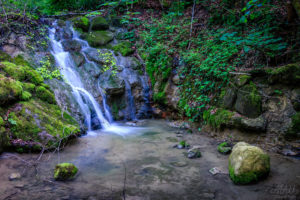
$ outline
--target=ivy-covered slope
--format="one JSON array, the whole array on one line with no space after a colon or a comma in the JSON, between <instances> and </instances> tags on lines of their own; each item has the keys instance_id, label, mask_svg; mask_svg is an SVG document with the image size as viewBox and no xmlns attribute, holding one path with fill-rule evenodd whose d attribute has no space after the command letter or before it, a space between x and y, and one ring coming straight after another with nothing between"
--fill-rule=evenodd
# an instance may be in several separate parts
<instances>
[{"instance_id":1,"label":"ivy-covered slope","mask_svg":"<svg viewBox=\"0 0 300 200\"><path fill-rule=\"evenodd\" d=\"M71 136L76 136L81 132L78 124L67 112L62 112L60 108L57 104L53 93L50 89L48 85L44 84L44 78L20 56L12 58L3 52L0 52L0 152L6 149L14 149L19 152L34 151L39 151L43 148L50 149L56 147L59 142L64 142Z\"/></svg>"}]
</instances>

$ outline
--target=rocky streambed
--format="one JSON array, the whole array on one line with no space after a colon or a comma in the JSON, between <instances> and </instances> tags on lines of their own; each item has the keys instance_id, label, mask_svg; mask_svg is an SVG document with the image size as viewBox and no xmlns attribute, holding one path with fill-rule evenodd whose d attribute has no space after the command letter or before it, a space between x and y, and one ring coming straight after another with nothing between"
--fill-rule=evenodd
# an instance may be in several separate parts
<instances>
[{"instance_id":1,"label":"rocky streambed","mask_svg":"<svg viewBox=\"0 0 300 200\"><path fill-rule=\"evenodd\" d=\"M300 177L299 160L285 157L270 153L271 171L267 178L255 184L241 186L235 184L230 180L228 172L228 155L220 154L217 150L218 142L212 138L197 134L193 134L180 130L181 134L176 134L179 130L168 126L166 121L153 120L141 121L135 127L124 124L115 125L106 131L98 131L90 133L86 136L77 139L63 150L42 155L36 154L3 153L0 158L0 199L125 199L180 199L263 199L299 199L300 186L299 181ZM61 162L70 162L75 164L79 170L75 178L67 182L54 181L53 172L56 164ZM187 149L177 149L172 146L184 140L192 146L198 146L202 156L196 159L190 159L185 156ZM215 175L208 171L214 167L218 169Z\"/></svg>"}]
</instances>

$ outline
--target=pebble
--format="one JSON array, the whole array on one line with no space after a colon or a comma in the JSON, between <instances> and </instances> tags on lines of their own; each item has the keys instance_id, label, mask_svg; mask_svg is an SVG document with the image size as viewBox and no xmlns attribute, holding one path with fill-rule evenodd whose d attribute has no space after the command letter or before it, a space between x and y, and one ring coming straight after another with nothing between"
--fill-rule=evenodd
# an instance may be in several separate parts
<instances>
[{"instance_id":1,"label":"pebble","mask_svg":"<svg viewBox=\"0 0 300 200\"><path fill-rule=\"evenodd\" d=\"M19 173L12 173L11 175L10 173L9 180L12 181L17 180L21 178L21 174Z\"/></svg>"}]
</instances>

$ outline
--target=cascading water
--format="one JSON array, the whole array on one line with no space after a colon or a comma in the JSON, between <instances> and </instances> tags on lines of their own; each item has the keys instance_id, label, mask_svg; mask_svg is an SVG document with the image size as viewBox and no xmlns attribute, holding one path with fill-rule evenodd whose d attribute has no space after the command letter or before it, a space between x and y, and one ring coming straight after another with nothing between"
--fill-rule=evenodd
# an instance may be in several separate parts
<instances>
[{"instance_id":1,"label":"cascading water","mask_svg":"<svg viewBox=\"0 0 300 200\"><path fill-rule=\"evenodd\" d=\"M92 128L91 112L89 108L88 103L83 100L86 99L91 103L93 111L95 111L97 118L101 124L102 128L109 128L110 124L103 115L99 105L96 101L94 97L85 89L83 85L79 75L74 68L74 64L72 61L68 52L64 51L61 42L55 39L56 28L50 29L50 33L49 37L51 42L52 50L51 52L60 68L60 71L66 81L71 87L78 103L85 117L88 128L90 132Z\"/></svg>"}]
</instances>

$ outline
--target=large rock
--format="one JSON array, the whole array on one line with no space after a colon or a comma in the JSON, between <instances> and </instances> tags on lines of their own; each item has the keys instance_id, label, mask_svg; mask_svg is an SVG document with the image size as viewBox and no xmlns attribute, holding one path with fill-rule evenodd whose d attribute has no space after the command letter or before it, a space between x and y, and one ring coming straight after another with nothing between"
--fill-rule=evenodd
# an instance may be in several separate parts
<instances>
[{"instance_id":1,"label":"large rock","mask_svg":"<svg viewBox=\"0 0 300 200\"><path fill-rule=\"evenodd\" d=\"M64 40L63 42L62 40L62 45L65 51L72 51L79 52L81 49L81 43L77 40Z\"/></svg>"},{"instance_id":2,"label":"large rock","mask_svg":"<svg viewBox=\"0 0 300 200\"><path fill-rule=\"evenodd\" d=\"M236 94L236 90L232 88L228 88L225 93L223 100L223 104L225 108L230 109L233 107L237 96Z\"/></svg>"},{"instance_id":3,"label":"large rock","mask_svg":"<svg viewBox=\"0 0 300 200\"><path fill-rule=\"evenodd\" d=\"M106 19L102 17L95 17L92 21L92 30L96 31L101 30L107 30L109 27L109 25Z\"/></svg>"},{"instance_id":4,"label":"large rock","mask_svg":"<svg viewBox=\"0 0 300 200\"><path fill-rule=\"evenodd\" d=\"M246 184L256 182L265 177L269 174L270 168L270 158L263 150L258 147L250 145L244 142L239 142L233 147L232 152L229 158L229 173L230 177L235 184Z\"/></svg>"},{"instance_id":5,"label":"large rock","mask_svg":"<svg viewBox=\"0 0 300 200\"><path fill-rule=\"evenodd\" d=\"M261 97L256 87L253 83L246 85L237 91L237 99L235 104L235 108L239 113L248 117L254 118L259 116L261 114L262 108L261 109L262 104Z\"/></svg>"},{"instance_id":6,"label":"large rock","mask_svg":"<svg viewBox=\"0 0 300 200\"><path fill-rule=\"evenodd\" d=\"M240 123L240 128L244 130L257 131L262 131L262 132L266 131L266 120L262 117L260 115L260 117L252 119L246 118L241 118Z\"/></svg>"},{"instance_id":7,"label":"large rock","mask_svg":"<svg viewBox=\"0 0 300 200\"><path fill-rule=\"evenodd\" d=\"M66 180L72 179L76 175L78 171L77 167L73 164L69 163L62 163L57 165L56 166L54 172L54 178L57 180L65 181Z\"/></svg>"},{"instance_id":8,"label":"large rock","mask_svg":"<svg viewBox=\"0 0 300 200\"><path fill-rule=\"evenodd\" d=\"M81 53L77 52L71 52L70 54L73 61L76 67L79 67L83 65L85 61L85 58Z\"/></svg>"},{"instance_id":9,"label":"large rock","mask_svg":"<svg viewBox=\"0 0 300 200\"><path fill-rule=\"evenodd\" d=\"M95 48L104 46L113 40L114 36L112 32L106 31L95 31L91 32L82 34L82 36L81 37L86 40L89 44L90 46L95 47Z\"/></svg>"},{"instance_id":10,"label":"large rock","mask_svg":"<svg viewBox=\"0 0 300 200\"><path fill-rule=\"evenodd\" d=\"M283 66L275 69L269 72L269 79L270 83L274 84L279 83L289 85L299 85L300 83L300 62L298 63L296 63Z\"/></svg>"},{"instance_id":11,"label":"large rock","mask_svg":"<svg viewBox=\"0 0 300 200\"><path fill-rule=\"evenodd\" d=\"M125 94L125 83L123 79L122 79L120 75L118 75L118 74L114 76L111 71L107 71L101 75L100 78L99 77L101 87L106 91L107 95L120 95Z\"/></svg>"},{"instance_id":12,"label":"large rock","mask_svg":"<svg viewBox=\"0 0 300 200\"><path fill-rule=\"evenodd\" d=\"M108 58L110 59L114 59L111 54L109 50L105 49L86 48L85 50L84 48L84 52L87 57L90 61L96 62L97 64L104 65L106 63Z\"/></svg>"},{"instance_id":13,"label":"large rock","mask_svg":"<svg viewBox=\"0 0 300 200\"><path fill-rule=\"evenodd\" d=\"M90 24L89 19L86 17L76 17L78 18L74 18L71 20L73 23L74 28L78 29L76 30L80 29L78 30L86 32L89 30Z\"/></svg>"}]
</instances>

